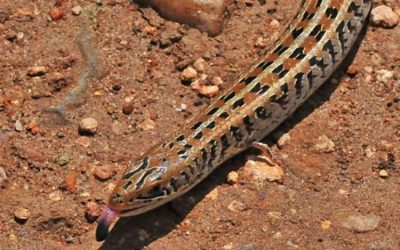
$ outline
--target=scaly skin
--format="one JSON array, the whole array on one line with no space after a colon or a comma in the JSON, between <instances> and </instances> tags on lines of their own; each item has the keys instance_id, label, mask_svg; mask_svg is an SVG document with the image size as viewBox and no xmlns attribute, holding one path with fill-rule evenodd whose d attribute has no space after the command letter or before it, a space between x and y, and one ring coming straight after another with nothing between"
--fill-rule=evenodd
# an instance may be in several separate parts
<instances>
[{"instance_id":1,"label":"scaly skin","mask_svg":"<svg viewBox=\"0 0 400 250\"><path fill-rule=\"evenodd\" d=\"M249 147L252 143L265 137L289 116L323 83L327 80L346 56L361 30L371 7L371 0L304 0L298 13L281 37L264 55L223 94L215 99L212 104L200 113L180 134L172 136L169 140L153 147L128 166L110 198L98 228L98 239L104 238L111 217L137 215L161 205L187 192L202 180L223 162Z\"/></svg>"}]
</instances>

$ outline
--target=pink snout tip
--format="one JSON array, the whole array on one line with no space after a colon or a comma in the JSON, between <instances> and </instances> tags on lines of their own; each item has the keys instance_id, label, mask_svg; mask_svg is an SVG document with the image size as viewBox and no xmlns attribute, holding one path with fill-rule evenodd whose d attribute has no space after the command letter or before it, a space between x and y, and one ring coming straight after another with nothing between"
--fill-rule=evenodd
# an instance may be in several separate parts
<instances>
[{"instance_id":1,"label":"pink snout tip","mask_svg":"<svg viewBox=\"0 0 400 250\"><path fill-rule=\"evenodd\" d=\"M96 240L100 242L100 241L104 241L107 238L108 234L108 230L110 225L115 221L118 216L119 218L119 214L118 212L111 209L107 206L106 206L104 207L103 208L103 212L98 222L98 225L96 231Z\"/></svg>"}]
</instances>

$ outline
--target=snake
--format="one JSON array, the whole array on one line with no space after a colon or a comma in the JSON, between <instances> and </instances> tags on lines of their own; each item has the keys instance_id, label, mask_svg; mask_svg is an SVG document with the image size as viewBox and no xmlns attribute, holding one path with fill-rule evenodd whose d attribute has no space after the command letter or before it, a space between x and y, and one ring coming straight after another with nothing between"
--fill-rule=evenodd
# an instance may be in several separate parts
<instances>
[{"instance_id":1,"label":"snake","mask_svg":"<svg viewBox=\"0 0 400 250\"><path fill-rule=\"evenodd\" d=\"M135 216L160 206L186 193L207 177L214 170L225 161L252 146L266 136L284 121L322 85L335 72L346 57L362 31L372 6L372 0L302 0L298 12L277 41L267 50L228 88L221 94L212 100L210 105L200 112L178 132L152 147L135 160L129 163L103 209L96 231L96 240L101 241L106 239L110 225L119 217Z\"/></svg>"}]
</instances>

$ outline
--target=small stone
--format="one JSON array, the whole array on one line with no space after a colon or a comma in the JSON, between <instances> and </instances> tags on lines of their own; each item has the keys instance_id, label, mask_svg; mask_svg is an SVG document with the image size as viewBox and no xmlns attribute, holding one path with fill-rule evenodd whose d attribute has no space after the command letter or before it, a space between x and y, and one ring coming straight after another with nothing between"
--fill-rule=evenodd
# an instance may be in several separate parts
<instances>
[{"instance_id":1,"label":"small stone","mask_svg":"<svg viewBox=\"0 0 400 250\"><path fill-rule=\"evenodd\" d=\"M367 146L364 152L365 152L365 155L369 158L373 158L375 155L376 149L372 147L368 146Z\"/></svg>"},{"instance_id":2,"label":"small stone","mask_svg":"<svg viewBox=\"0 0 400 250\"><path fill-rule=\"evenodd\" d=\"M199 58L194 62L193 66L195 70L196 71L200 73L204 73L205 71L206 66L206 62L203 58Z\"/></svg>"},{"instance_id":3,"label":"small stone","mask_svg":"<svg viewBox=\"0 0 400 250\"><path fill-rule=\"evenodd\" d=\"M70 155L64 154L62 154L62 155L58 157L57 161L58 165L63 166L67 165L70 161L72 159L68 156Z\"/></svg>"},{"instance_id":4,"label":"small stone","mask_svg":"<svg viewBox=\"0 0 400 250\"><path fill-rule=\"evenodd\" d=\"M32 66L27 69L27 72L28 76L32 77L41 76L45 75L47 72L47 68L44 66Z\"/></svg>"},{"instance_id":5,"label":"small stone","mask_svg":"<svg viewBox=\"0 0 400 250\"><path fill-rule=\"evenodd\" d=\"M239 201L235 200L233 201L228 205L228 209L231 211L235 212L240 211L245 211L247 208L247 206L243 203Z\"/></svg>"},{"instance_id":6,"label":"small stone","mask_svg":"<svg viewBox=\"0 0 400 250\"><path fill-rule=\"evenodd\" d=\"M360 71L360 67L358 65L352 64L348 67L347 72L347 74L351 75L349 76L354 76Z\"/></svg>"},{"instance_id":7,"label":"small stone","mask_svg":"<svg viewBox=\"0 0 400 250\"><path fill-rule=\"evenodd\" d=\"M387 84L390 79L394 77L394 73L393 71L385 70L387 69L376 70L377 76L377 80L383 83Z\"/></svg>"},{"instance_id":8,"label":"small stone","mask_svg":"<svg viewBox=\"0 0 400 250\"><path fill-rule=\"evenodd\" d=\"M76 16L79 16L80 15L82 11L82 7L78 5L78 6L73 7L71 10L72 14Z\"/></svg>"},{"instance_id":9,"label":"small stone","mask_svg":"<svg viewBox=\"0 0 400 250\"><path fill-rule=\"evenodd\" d=\"M17 132L21 132L23 130L22 125L20 120L16 120L15 125L15 129Z\"/></svg>"},{"instance_id":10,"label":"small stone","mask_svg":"<svg viewBox=\"0 0 400 250\"><path fill-rule=\"evenodd\" d=\"M65 240L66 243L70 244L74 243L74 238L72 236L68 236Z\"/></svg>"},{"instance_id":11,"label":"small stone","mask_svg":"<svg viewBox=\"0 0 400 250\"><path fill-rule=\"evenodd\" d=\"M97 203L93 202L88 202L85 207L85 216L88 222L92 223L96 221L99 216L100 218L101 212L102 214L102 210L101 208Z\"/></svg>"},{"instance_id":12,"label":"small stone","mask_svg":"<svg viewBox=\"0 0 400 250\"><path fill-rule=\"evenodd\" d=\"M332 223L330 220L324 220L326 221L322 221L321 224L321 228L322 230L326 230L330 228Z\"/></svg>"},{"instance_id":13,"label":"small stone","mask_svg":"<svg viewBox=\"0 0 400 250\"><path fill-rule=\"evenodd\" d=\"M52 20L56 21L60 20L63 16L64 14L61 10L57 8L54 8L49 11L49 16L50 16Z\"/></svg>"},{"instance_id":14,"label":"small stone","mask_svg":"<svg viewBox=\"0 0 400 250\"><path fill-rule=\"evenodd\" d=\"M321 135L323 136L318 137L317 142L314 148L320 152L327 153L333 152L335 149L335 145L333 141L329 139L326 135Z\"/></svg>"},{"instance_id":15,"label":"small stone","mask_svg":"<svg viewBox=\"0 0 400 250\"><path fill-rule=\"evenodd\" d=\"M6 179L7 181L7 175L3 167L0 167L0 186Z\"/></svg>"},{"instance_id":16,"label":"small stone","mask_svg":"<svg viewBox=\"0 0 400 250\"><path fill-rule=\"evenodd\" d=\"M380 177L385 178L387 178L389 175L387 171L385 170L380 170L379 173Z\"/></svg>"},{"instance_id":17,"label":"small stone","mask_svg":"<svg viewBox=\"0 0 400 250\"><path fill-rule=\"evenodd\" d=\"M280 22L276 19L274 19L270 22L269 26L272 28L279 28L280 26Z\"/></svg>"},{"instance_id":18,"label":"small stone","mask_svg":"<svg viewBox=\"0 0 400 250\"><path fill-rule=\"evenodd\" d=\"M27 124L26 128L32 135L36 135L39 131L39 128L37 123L33 121L31 122L28 124Z\"/></svg>"},{"instance_id":19,"label":"small stone","mask_svg":"<svg viewBox=\"0 0 400 250\"><path fill-rule=\"evenodd\" d=\"M54 201L58 201L62 200L62 195L61 191L55 191L49 194L49 196L50 200Z\"/></svg>"},{"instance_id":20,"label":"small stone","mask_svg":"<svg viewBox=\"0 0 400 250\"><path fill-rule=\"evenodd\" d=\"M22 224L26 222L29 219L30 215L30 211L27 209L19 207L14 211L14 215L15 219L17 222Z\"/></svg>"},{"instance_id":21,"label":"small stone","mask_svg":"<svg viewBox=\"0 0 400 250\"><path fill-rule=\"evenodd\" d=\"M77 174L75 173L68 173L65 178L65 182L66 188L69 192L74 193L77 191L76 185L77 181Z\"/></svg>"},{"instance_id":22,"label":"small stone","mask_svg":"<svg viewBox=\"0 0 400 250\"><path fill-rule=\"evenodd\" d=\"M288 133L283 133L285 134L281 135L277 142L277 144L279 148L283 148L291 139L290 134Z\"/></svg>"},{"instance_id":23,"label":"small stone","mask_svg":"<svg viewBox=\"0 0 400 250\"><path fill-rule=\"evenodd\" d=\"M237 172L236 171L232 171L228 173L227 178L227 182L232 185L235 184L239 183L238 182L238 178L239 176Z\"/></svg>"},{"instance_id":24,"label":"small stone","mask_svg":"<svg viewBox=\"0 0 400 250\"><path fill-rule=\"evenodd\" d=\"M362 233L375 230L378 226L380 222L381 218L377 216L373 215L366 216L362 215L352 215L348 217L343 221L342 226L357 233Z\"/></svg>"},{"instance_id":25,"label":"small stone","mask_svg":"<svg viewBox=\"0 0 400 250\"><path fill-rule=\"evenodd\" d=\"M134 108L132 103L131 102L127 102L129 103L124 104L122 108L122 110L123 114L128 115L129 115L133 112L133 108Z\"/></svg>"},{"instance_id":26,"label":"small stone","mask_svg":"<svg viewBox=\"0 0 400 250\"><path fill-rule=\"evenodd\" d=\"M97 131L98 123L96 119L88 117L90 118L85 118L80 121L79 126L79 133L84 134L94 135Z\"/></svg>"},{"instance_id":27,"label":"small stone","mask_svg":"<svg viewBox=\"0 0 400 250\"><path fill-rule=\"evenodd\" d=\"M101 181L105 181L111 178L111 177L113 173L111 166L107 164L99 166L97 166L95 167L94 172L95 177Z\"/></svg>"},{"instance_id":28,"label":"small stone","mask_svg":"<svg viewBox=\"0 0 400 250\"><path fill-rule=\"evenodd\" d=\"M214 97L218 94L219 88L218 86L210 85L212 86L203 85L199 87L198 92L202 95L210 98Z\"/></svg>"},{"instance_id":29,"label":"small stone","mask_svg":"<svg viewBox=\"0 0 400 250\"><path fill-rule=\"evenodd\" d=\"M146 26L144 29L144 32L149 35L153 35L157 29L154 27L150 26Z\"/></svg>"},{"instance_id":30,"label":"small stone","mask_svg":"<svg viewBox=\"0 0 400 250\"><path fill-rule=\"evenodd\" d=\"M259 161L251 160L249 159L246 163L244 169L244 175L248 176L255 182L258 187L262 187L265 181L275 182L281 182L282 179L284 175L283 169L278 165L271 166L271 165L264 161ZM268 159L265 160L268 161Z\"/></svg>"},{"instance_id":31,"label":"small stone","mask_svg":"<svg viewBox=\"0 0 400 250\"><path fill-rule=\"evenodd\" d=\"M384 5L380 5L380 6L373 8L371 12L371 18L372 22L374 25L386 28L392 28L396 26L399 22L399 16L389 7Z\"/></svg>"},{"instance_id":32,"label":"small stone","mask_svg":"<svg viewBox=\"0 0 400 250\"><path fill-rule=\"evenodd\" d=\"M156 125L155 121L150 118L146 118L143 122L138 125L138 128L144 131L152 130L154 129Z\"/></svg>"},{"instance_id":33,"label":"small stone","mask_svg":"<svg viewBox=\"0 0 400 250\"><path fill-rule=\"evenodd\" d=\"M76 141L76 143L86 148L90 146L91 145L91 141L89 137L85 136L83 136L79 137Z\"/></svg>"},{"instance_id":34,"label":"small stone","mask_svg":"<svg viewBox=\"0 0 400 250\"><path fill-rule=\"evenodd\" d=\"M24 39L25 35L23 32L18 32L17 35L17 39L18 41L22 41Z\"/></svg>"},{"instance_id":35,"label":"small stone","mask_svg":"<svg viewBox=\"0 0 400 250\"><path fill-rule=\"evenodd\" d=\"M212 78L211 83L212 85L217 86L219 87L223 85L224 83L221 77L216 76Z\"/></svg>"},{"instance_id":36,"label":"small stone","mask_svg":"<svg viewBox=\"0 0 400 250\"><path fill-rule=\"evenodd\" d=\"M340 195L348 195L349 193L349 192L343 189L339 189L338 192Z\"/></svg>"},{"instance_id":37,"label":"small stone","mask_svg":"<svg viewBox=\"0 0 400 250\"><path fill-rule=\"evenodd\" d=\"M182 75L182 80L186 81L190 81L190 82L194 80L197 76L197 71L193 68L189 66L188 68L187 66L187 68L183 70Z\"/></svg>"}]
</instances>

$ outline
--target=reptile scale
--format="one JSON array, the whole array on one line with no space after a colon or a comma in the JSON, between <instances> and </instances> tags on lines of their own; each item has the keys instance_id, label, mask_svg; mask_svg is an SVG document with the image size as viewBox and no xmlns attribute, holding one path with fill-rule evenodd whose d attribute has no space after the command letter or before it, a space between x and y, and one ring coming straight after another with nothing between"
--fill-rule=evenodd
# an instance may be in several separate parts
<instances>
[{"instance_id":1,"label":"reptile scale","mask_svg":"<svg viewBox=\"0 0 400 250\"><path fill-rule=\"evenodd\" d=\"M266 136L287 118L329 78L346 56L361 31L372 4L372 0L303 0L300 9L279 40L265 53L226 91L218 97L178 134L161 143L154 146L128 166L105 207L96 232L96 238L100 241L107 237L109 225L118 217L138 215L168 202L182 195L198 184L218 166L228 159L238 154Z\"/></svg>"}]
</instances>

